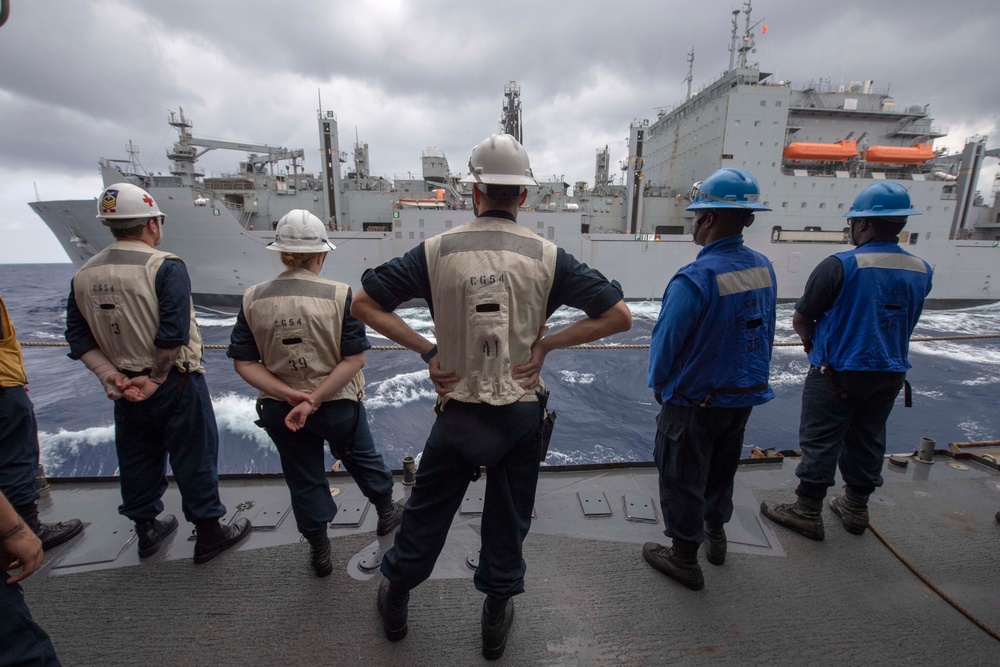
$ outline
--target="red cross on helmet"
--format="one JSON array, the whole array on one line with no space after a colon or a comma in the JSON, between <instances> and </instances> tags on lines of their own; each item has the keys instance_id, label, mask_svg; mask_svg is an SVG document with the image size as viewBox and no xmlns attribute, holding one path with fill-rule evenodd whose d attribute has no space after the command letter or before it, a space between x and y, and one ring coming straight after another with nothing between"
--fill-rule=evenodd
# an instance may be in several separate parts
<instances>
[{"instance_id":1,"label":"red cross on helmet","mask_svg":"<svg viewBox=\"0 0 1000 667\"><path fill-rule=\"evenodd\" d=\"M104 225L114 228L128 228L146 219L159 216L166 217L159 209L153 198L143 189L130 183L124 182L111 185L104 189L97 202L97 216Z\"/></svg>"}]
</instances>

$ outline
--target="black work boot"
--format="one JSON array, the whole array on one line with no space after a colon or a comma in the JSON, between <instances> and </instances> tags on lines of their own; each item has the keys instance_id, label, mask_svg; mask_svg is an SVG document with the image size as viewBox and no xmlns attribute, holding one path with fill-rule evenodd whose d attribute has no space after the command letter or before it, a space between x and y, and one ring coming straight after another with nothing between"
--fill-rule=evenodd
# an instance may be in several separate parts
<instances>
[{"instance_id":1,"label":"black work boot","mask_svg":"<svg viewBox=\"0 0 1000 667\"><path fill-rule=\"evenodd\" d=\"M409 592L402 593L385 578L380 585L377 595L377 605L383 624L386 637L391 641L398 641L404 638L408 631L408 621L407 623Z\"/></svg>"},{"instance_id":2,"label":"black work boot","mask_svg":"<svg viewBox=\"0 0 1000 667\"><path fill-rule=\"evenodd\" d=\"M403 506L402 502L392 500L391 495L379 501L376 506L378 517L377 529L376 532L378 536L383 536L388 534L400 524L402 518Z\"/></svg>"},{"instance_id":3,"label":"black work boot","mask_svg":"<svg viewBox=\"0 0 1000 667\"><path fill-rule=\"evenodd\" d=\"M701 590L704 586L703 574L697 556L698 545L694 545L674 539L671 549L653 542L645 543L642 549L643 558L654 568L677 581L692 590Z\"/></svg>"},{"instance_id":4,"label":"black work boot","mask_svg":"<svg viewBox=\"0 0 1000 667\"><path fill-rule=\"evenodd\" d=\"M175 531L178 526L178 521L173 514L163 515L162 520L158 519L140 520L135 522L135 532L138 537L138 554L140 558L147 558L158 552L164 539Z\"/></svg>"},{"instance_id":5,"label":"black work boot","mask_svg":"<svg viewBox=\"0 0 1000 667\"><path fill-rule=\"evenodd\" d=\"M78 519L71 519L66 521L54 523L42 523L39 518L37 504L33 504L16 508L17 512L22 518L24 522L41 541L43 550L48 550L66 542L82 532L84 524Z\"/></svg>"},{"instance_id":6,"label":"black work boot","mask_svg":"<svg viewBox=\"0 0 1000 667\"><path fill-rule=\"evenodd\" d=\"M203 564L214 558L226 549L238 543L250 534L252 527L249 520L245 518L239 518L230 525L223 525L216 519L207 520L197 526L197 538L194 551L194 564Z\"/></svg>"},{"instance_id":7,"label":"black work boot","mask_svg":"<svg viewBox=\"0 0 1000 667\"><path fill-rule=\"evenodd\" d=\"M778 504L770 508L766 502L762 502L760 507L762 514L775 522L809 538L820 541L824 539L825 534L822 516L822 500L807 497L799 495L795 503L783 504Z\"/></svg>"},{"instance_id":8,"label":"black work boot","mask_svg":"<svg viewBox=\"0 0 1000 667\"><path fill-rule=\"evenodd\" d=\"M840 518L846 530L853 534L863 534L869 523L869 517L867 505L869 497L855 495L845 487L845 495L831 498L829 504L834 513Z\"/></svg>"},{"instance_id":9,"label":"black work boot","mask_svg":"<svg viewBox=\"0 0 1000 667\"><path fill-rule=\"evenodd\" d=\"M722 565L725 561L727 550L727 540L725 531L723 526L711 527L706 524L705 529L706 551L706 558L709 563L716 565Z\"/></svg>"},{"instance_id":10,"label":"black work boot","mask_svg":"<svg viewBox=\"0 0 1000 667\"><path fill-rule=\"evenodd\" d=\"M514 612L513 598L502 599L491 596L487 596L484 602L482 616L482 652L484 657L489 660L494 660L501 657L505 649L508 632L513 620Z\"/></svg>"},{"instance_id":11,"label":"black work boot","mask_svg":"<svg viewBox=\"0 0 1000 667\"><path fill-rule=\"evenodd\" d=\"M333 570L333 566L331 558L331 543L325 529L322 533L312 536L305 537L310 545L310 563L314 571L318 577L322 578L331 574Z\"/></svg>"}]
</instances>

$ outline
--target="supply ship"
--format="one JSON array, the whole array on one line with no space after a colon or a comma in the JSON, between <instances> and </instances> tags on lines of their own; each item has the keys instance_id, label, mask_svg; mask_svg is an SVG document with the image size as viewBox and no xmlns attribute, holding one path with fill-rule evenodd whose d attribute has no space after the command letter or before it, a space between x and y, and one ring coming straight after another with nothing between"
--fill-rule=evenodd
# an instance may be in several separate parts
<instances>
[{"instance_id":1,"label":"supply ship","mask_svg":"<svg viewBox=\"0 0 1000 667\"><path fill-rule=\"evenodd\" d=\"M747 244L772 259L781 300L797 299L813 267L827 255L849 248L844 214L859 191L881 179L902 182L922 216L911 217L900 242L935 267L935 280L928 307L959 307L1000 300L1000 279L991 278L1000 265L1000 178L986 197L975 189L985 159L1000 157L1000 149L987 149L987 137L972 137L958 155L933 147L948 131L935 125L926 105L902 105L868 80L834 86L825 78L797 86L765 72L748 59L755 47L750 3L733 13L729 68L700 90L692 93L690 68L684 100L630 123L627 157L614 166L609 147L596 150L594 181L570 184L557 177L532 188L517 221L620 283L629 300L659 299L670 277L698 253L690 235L694 215L685 211L693 185L721 167L739 167L756 175L770 213L761 213L745 234ZM371 173L368 143L355 142L352 164L341 150L336 113L320 108L317 118L321 172L303 171L304 150L195 137L192 119L181 109L167 118L179 136L167 154L173 165L168 175L144 173L131 147L127 160L100 159L103 185L127 181L146 188L169 217L170 227L162 248L183 257L191 273L195 303L203 307L236 308L246 287L272 277L280 267L262 248L273 240L275 223L290 209L307 209L328 223L337 254L324 270L324 276L355 285L363 271L402 254L424 240L472 218L471 191L438 148L423 149L421 178L388 179ZM35 201L30 206L52 230L74 264L81 265L113 239L96 218L95 200ZM521 88L513 81L505 86L500 130L521 138ZM198 158L211 149L246 153L236 172L207 176L198 166Z\"/></svg>"}]
</instances>

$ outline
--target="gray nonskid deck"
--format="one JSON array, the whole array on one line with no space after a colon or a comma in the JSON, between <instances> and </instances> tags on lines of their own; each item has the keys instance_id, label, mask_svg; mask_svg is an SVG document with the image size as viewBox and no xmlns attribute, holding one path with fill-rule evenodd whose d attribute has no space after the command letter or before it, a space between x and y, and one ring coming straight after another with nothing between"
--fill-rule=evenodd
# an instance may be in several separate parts
<instances>
[{"instance_id":1,"label":"gray nonskid deck","mask_svg":"<svg viewBox=\"0 0 1000 667\"><path fill-rule=\"evenodd\" d=\"M869 531L860 537L846 533L829 509L825 513L827 540L817 543L770 524L757 511L760 500L785 501L792 497L794 460L783 464L744 466L738 475L730 554L721 568L702 562L707 588L693 593L648 567L639 552L642 541L665 541L656 507L657 524L625 521L624 495L656 497L656 472L650 469L544 472L540 481L533 527L525 544L526 594L517 597L515 620L503 664L942 664L996 664L1000 645L923 585ZM317 664L468 664L481 662L478 625L483 596L474 589L468 560L478 547L478 514L457 514L448 543L431 579L411 593L409 636L395 645L384 639L374 603L378 574L360 571L358 561L366 551L384 549L392 538L375 538L373 511L356 528L333 529L335 574L320 581L308 571L308 546L298 541L292 516L273 529L257 531L236 550L197 568L191 562L190 524L183 524L164 555L140 565L133 541L110 563L66 566L86 545L78 540L49 553L45 571L26 581L25 592L34 616L50 634L65 665ZM974 464L960 471L939 456L935 465L885 470L886 483L872 502L872 523L914 564L981 621L1000 629L1000 589L995 580L1000 558L1000 527L992 517L1000 505L1000 474ZM85 490L55 485L50 516L79 516L93 522L86 532L96 536L118 502L116 484L98 484ZM281 506L288 496L281 480L223 483L223 498L231 507L254 496L256 508ZM612 516L584 518L579 491L605 493ZM361 498L350 478L335 478L341 501ZM167 511L179 513L179 499L172 488L166 497ZM478 483L471 486L467 510L474 510Z\"/></svg>"}]
</instances>

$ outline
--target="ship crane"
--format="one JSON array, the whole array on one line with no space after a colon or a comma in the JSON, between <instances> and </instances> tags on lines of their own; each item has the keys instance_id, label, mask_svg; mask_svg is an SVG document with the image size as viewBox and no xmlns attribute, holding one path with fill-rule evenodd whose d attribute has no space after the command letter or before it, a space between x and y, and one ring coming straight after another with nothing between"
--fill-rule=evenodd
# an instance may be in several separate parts
<instances>
[{"instance_id":1,"label":"ship crane","mask_svg":"<svg viewBox=\"0 0 1000 667\"><path fill-rule=\"evenodd\" d=\"M304 157L304 151L300 149L290 149L283 147L274 147L265 145L196 138L192 137L183 142L187 145L200 147L204 149L198 152L196 157L200 157L209 151L215 149L221 149L241 151L251 153L247 160L249 164L260 165L287 160L296 160Z\"/></svg>"},{"instance_id":2,"label":"ship crane","mask_svg":"<svg viewBox=\"0 0 1000 667\"><path fill-rule=\"evenodd\" d=\"M171 160L194 161L211 150L218 149L240 151L250 153L247 160L250 165L257 166L276 163L285 160L292 160L293 168L297 169L296 160L304 159L304 150L249 143L198 138L191 135L192 121L184 115L183 108L179 108L179 119L171 110L168 123L177 129L180 135L172 154L168 155ZM196 147L204 149L196 152L187 147Z\"/></svg>"}]
</instances>

